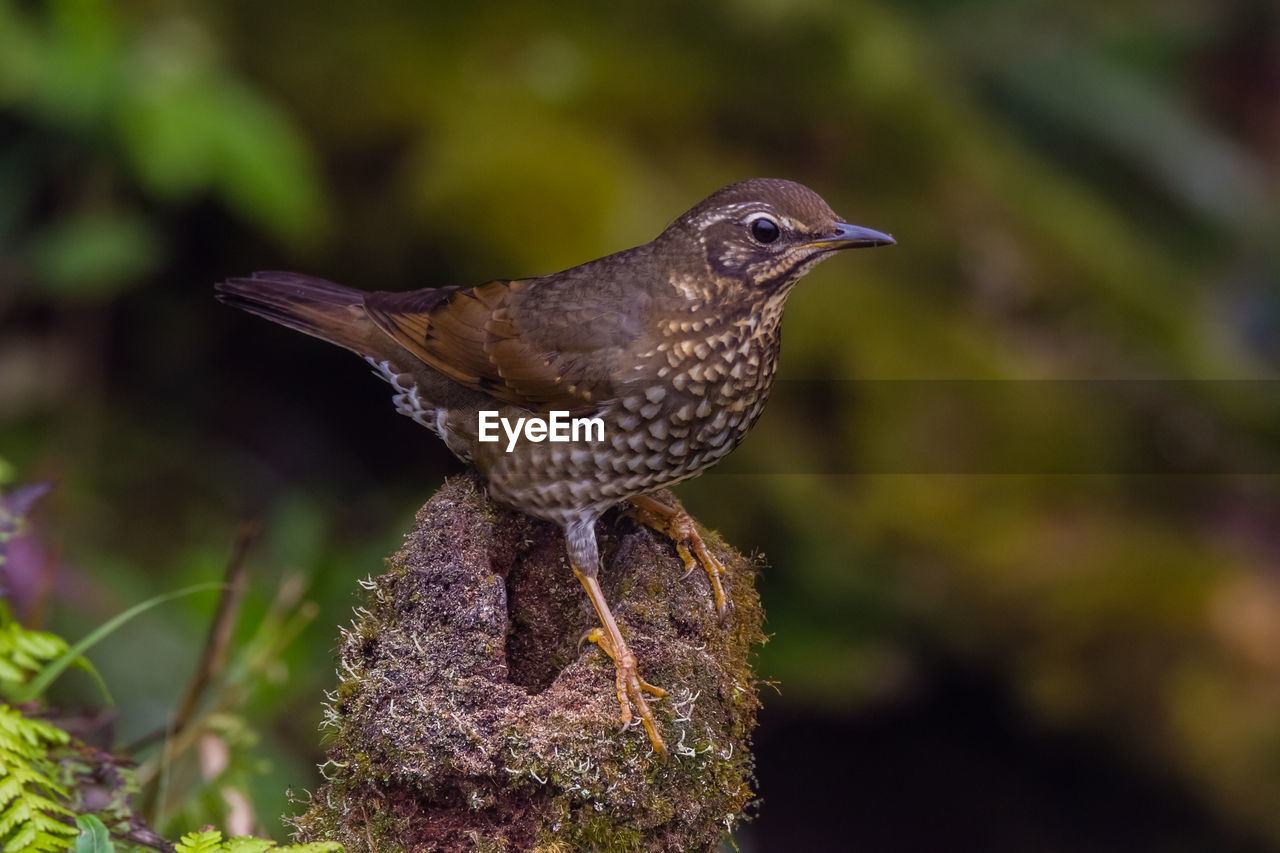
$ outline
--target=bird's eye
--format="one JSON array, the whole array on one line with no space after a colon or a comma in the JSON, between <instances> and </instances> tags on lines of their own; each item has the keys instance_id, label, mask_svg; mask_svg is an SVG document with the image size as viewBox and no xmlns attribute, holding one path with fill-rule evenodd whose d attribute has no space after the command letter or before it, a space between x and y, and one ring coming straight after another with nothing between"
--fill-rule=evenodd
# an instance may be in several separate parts
<instances>
[{"instance_id":1,"label":"bird's eye","mask_svg":"<svg viewBox=\"0 0 1280 853\"><path fill-rule=\"evenodd\" d=\"M761 244L770 244L777 240L781 233L781 229L775 220L767 216L760 216L752 221L749 226L752 237Z\"/></svg>"}]
</instances>

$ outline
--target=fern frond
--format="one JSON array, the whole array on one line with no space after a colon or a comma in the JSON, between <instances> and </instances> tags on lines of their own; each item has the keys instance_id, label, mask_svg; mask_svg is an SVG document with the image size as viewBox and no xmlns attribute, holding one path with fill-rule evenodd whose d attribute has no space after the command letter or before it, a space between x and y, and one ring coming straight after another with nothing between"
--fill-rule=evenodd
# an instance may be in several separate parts
<instances>
[{"instance_id":1,"label":"fern frond","mask_svg":"<svg viewBox=\"0 0 1280 853\"><path fill-rule=\"evenodd\" d=\"M40 834L38 830L29 824L25 824L22 828L7 841L4 848L4 853L14 853L31 849L38 843Z\"/></svg>"},{"instance_id":2,"label":"fern frond","mask_svg":"<svg viewBox=\"0 0 1280 853\"><path fill-rule=\"evenodd\" d=\"M219 853L223 849L221 832L216 830L206 830L187 833L181 837L175 847L175 853Z\"/></svg>"},{"instance_id":3,"label":"fern frond","mask_svg":"<svg viewBox=\"0 0 1280 853\"><path fill-rule=\"evenodd\" d=\"M3 853L62 853L72 847L77 833L75 827L53 821L49 827L39 828L28 822L4 844Z\"/></svg>"},{"instance_id":4,"label":"fern frond","mask_svg":"<svg viewBox=\"0 0 1280 853\"><path fill-rule=\"evenodd\" d=\"M26 629L12 619L6 610L0 610L0 689L7 692L23 685L48 662L56 659L66 651L67 643L55 634Z\"/></svg>"},{"instance_id":5,"label":"fern frond","mask_svg":"<svg viewBox=\"0 0 1280 853\"><path fill-rule=\"evenodd\" d=\"M28 718L6 705L0 705L0 750L8 749L30 758L46 755L50 746L69 743L69 735L56 727L42 721Z\"/></svg>"},{"instance_id":6,"label":"fern frond","mask_svg":"<svg viewBox=\"0 0 1280 853\"><path fill-rule=\"evenodd\" d=\"M57 800L66 797L65 791L53 780L54 765L48 754L51 747L67 743L70 737L59 729L41 721L29 719L10 706L0 705L0 810L0 841L4 842L3 853L51 853L68 849L77 833L76 828L63 821L71 812Z\"/></svg>"}]
</instances>

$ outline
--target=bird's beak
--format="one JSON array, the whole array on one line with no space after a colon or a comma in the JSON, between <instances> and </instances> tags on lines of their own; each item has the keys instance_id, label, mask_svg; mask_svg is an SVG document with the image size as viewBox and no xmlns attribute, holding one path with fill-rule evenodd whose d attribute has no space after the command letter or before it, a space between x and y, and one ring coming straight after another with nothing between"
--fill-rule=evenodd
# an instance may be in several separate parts
<instances>
[{"instance_id":1,"label":"bird's beak","mask_svg":"<svg viewBox=\"0 0 1280 853\"><path fill-rule=\"evenodd\" d=\"M897 243L891 235L868 228L839 221L836 226L836 233L833 235L821 237L810 242L809 245L815 248L831 250L872 247L888 245L893 245Z\"/></svg>"}]
</instances>

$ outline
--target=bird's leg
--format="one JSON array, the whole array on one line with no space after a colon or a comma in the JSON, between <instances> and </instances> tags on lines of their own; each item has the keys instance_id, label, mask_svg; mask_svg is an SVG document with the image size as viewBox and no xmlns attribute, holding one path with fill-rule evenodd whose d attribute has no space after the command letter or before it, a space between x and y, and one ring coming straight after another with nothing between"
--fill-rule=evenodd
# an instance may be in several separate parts
<instances>
[{"instance_id":1,"label":"bird's leg","mask_svg":"<svg viewBox=\"0 0 1280 853\"><path fill-rule=\"evenodd\" d=\"M596 578L584 573L574 566L575 574L585 588L602 622L602 627L593 629L586 638L596 643L614 660L616 669L616 688L623 725L629 725L633 719L631 706L634 705L655 751L666 757L666 747L657 729L656 722L644 696L645 691L657 697L665 696L665 690L648 683L638 676L636 659L625 644Z\"/></svg>"},{"instance_id":2,"label":"bird's leg","mask_svg":"<svg viewBox=\"0 0 1280 853\"><path fill-rule=\"evenodd\" d=\"M638 496L630 499L633 515L642 523L660 532L674 541L678 554L684 563L687 575L700 565L706 573L714 595L716 609L720 616L725 616L730 602L724 591L721 579L725 570L717 558L711 553L698 533L693 519L685 511L670 507L650 496Z\"/></svg>"},{"instance_id":3,"label":"bird's leg","mask_svg":"<svg viewBox=\"0 0 1280 853\"><path fill-rule=\"evenodd\" d=\"M636 658L626 645L597 578L599 559L594 533L594 519L588 524L571 524L566 527L566 536L571 564L575 575L583 586L601 622L601 627L592 630L586 637L598 645L614 660L616 671L616 691L621 710L622 724L627 727L633 720L633 704L655 751L665 758L667 751L645 696L646 692L657 697L666 696L666 691L643 680L638 673Z\"/></svg>"}]
</instances>

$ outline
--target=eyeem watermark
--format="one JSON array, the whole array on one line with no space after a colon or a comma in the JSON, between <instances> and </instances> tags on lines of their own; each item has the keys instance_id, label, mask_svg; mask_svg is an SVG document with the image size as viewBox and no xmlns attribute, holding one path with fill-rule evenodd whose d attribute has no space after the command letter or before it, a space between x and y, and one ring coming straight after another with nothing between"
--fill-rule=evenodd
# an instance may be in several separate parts
<instances>
[{"instance_id":1,"label":"eyeem watermark","mask_svg":"<svg viewBox=\"0 0 1280 853\"><path fill-rule=\"evenodd\" d=\"M501 438L498 431L499 425L507 440L506 452L511 452L520 438L537 443L544 441L557 442L576 442L580 441L599 442L604 440L604 421L601 417L571 418L569 411L551 411L545 419L537 417L520 417L513 420L500 416L495 410L479 410L478 415L478 441L483 442L498 442Z\"/></svg>"}]
</instances>

